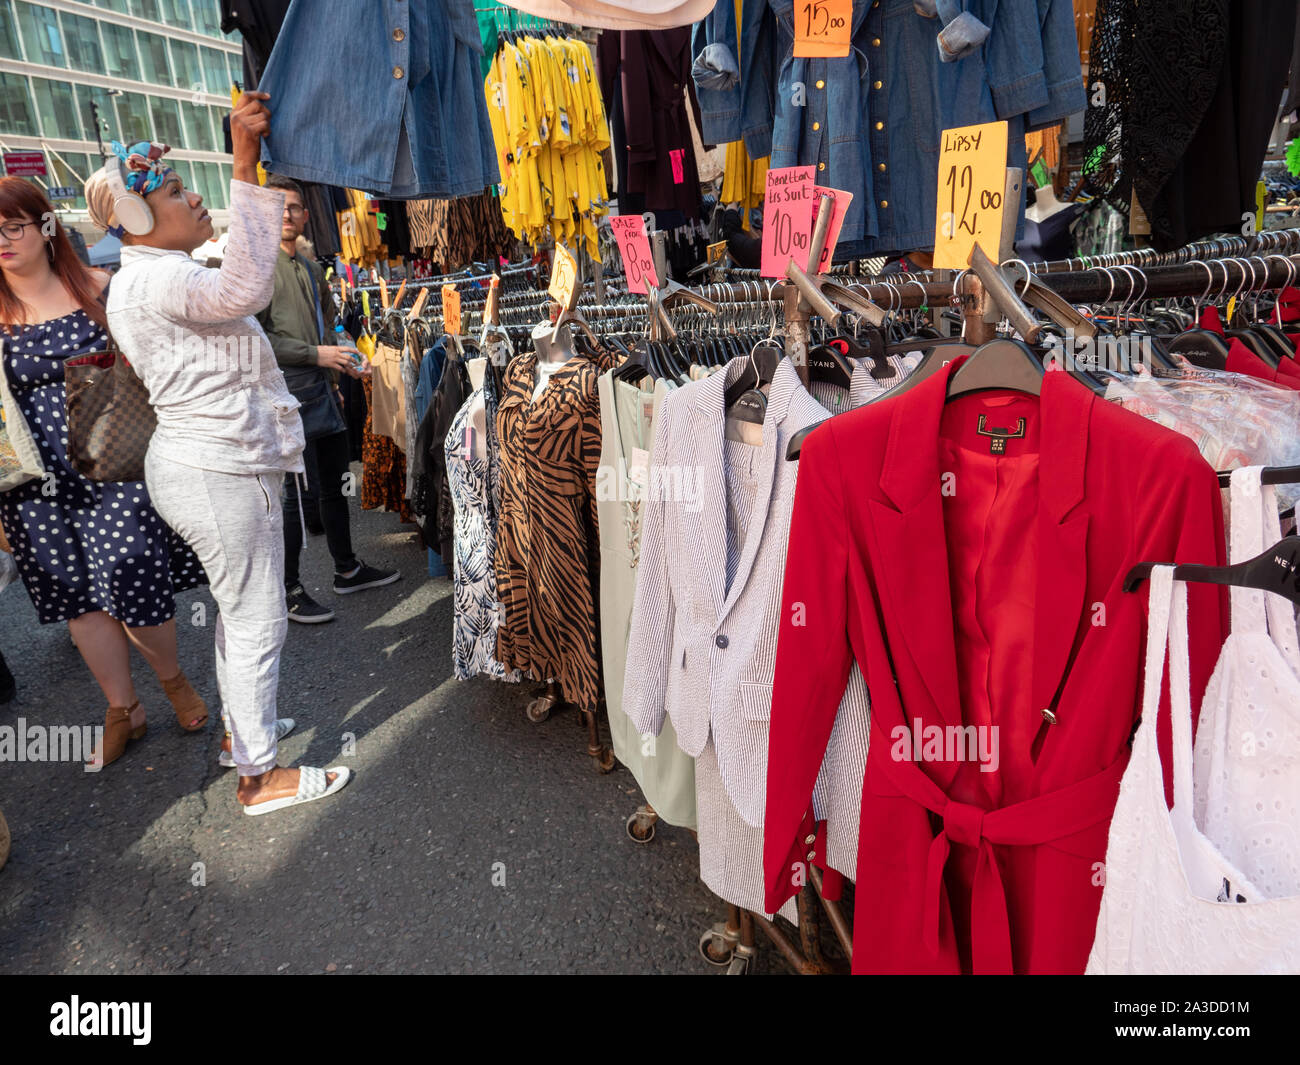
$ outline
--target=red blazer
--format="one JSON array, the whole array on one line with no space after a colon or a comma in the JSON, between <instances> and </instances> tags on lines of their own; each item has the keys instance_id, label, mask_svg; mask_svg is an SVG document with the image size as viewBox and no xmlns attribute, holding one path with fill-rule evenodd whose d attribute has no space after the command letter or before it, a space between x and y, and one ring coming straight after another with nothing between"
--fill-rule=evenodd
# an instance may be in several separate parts
<instances>
[{"instance_id":1,"label":"red blazer","mask_svg":"<svg viewBox=\"0 0 1300 1065\"><path fill-rule=\"evenodd\" d=\"M773 913L807 876L802 863L815 848L810 795L853 658L861 665L871 695L871 736L862 798L853 964L856 973L1082 972L1093 939L1103 880L1108 827L1140 708L1146 596L1121 591L1124 574L1138 561L1224 562L1222 507L1216 476L1188 439L1099 399L1064 373L1046 374L1039 401L1013 393L979 393L944 404L948 379L959 360L904 395L833 418L804 441L790 536L770 729L764 856L767 909ZM976 708L1022 738L1019 757L1004 756L995 791L1009 801L991 807L970 798L984 781L970 761L914 761L898 754L898 729L963 726L981 698L964 696L957 661L972 661L970 641L955 638L948 543L978 541L980 528L954 529L941 497L944 414L964 424L986 410L998 426L1009 402L1029 409L1029 438L1039 449L1034 497L1000 503L1028 510L1023 556L980 559L984 616L1005 618L987 638L1021 640L1020 678L999 677L1001 696ZM1226 632L1226 599L1215 586L1191 585L1193 697L1197 706ZM1161 747L1169 766L1168 717L1162 714ZM1054 709L1056 723L1048 724L1040 709Z\"/></svg>"},{"instance_id":2,"label":"red blazer","mask_svg":"<svg viewBox=\"0 0 1300 1065\"><path fill-rule=\"evenodd\" d=\"M1272 368L1254 353L1239 339L1234 338L1230 345L1225 368L1229 371L1253 377L1295 390L1300 390L1300 366L1293 360L1281 360L1277 369Z\"/></svg>"}]
</instances>

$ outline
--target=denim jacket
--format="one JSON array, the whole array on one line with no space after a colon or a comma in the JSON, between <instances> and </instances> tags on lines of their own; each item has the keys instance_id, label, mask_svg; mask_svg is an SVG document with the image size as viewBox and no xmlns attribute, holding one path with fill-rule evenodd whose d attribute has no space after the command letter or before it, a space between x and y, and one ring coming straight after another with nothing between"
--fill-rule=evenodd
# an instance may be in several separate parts
<instances>
[{"instance_id":1,"label":"denim jacket","mask_svg":"<svg viewBox=\"0 0 1300 1065\"><path fill-rule=\"evenodd\" d=\"M773 116L773 56L775 45L775 22L765 0L743 0L738 41L734 0L719 0L710 14L695 25L692 42L693 72L702 121L701 136L704 143L719 145L743 139L750 159L760 159L770 154ZM710 88L708 73L701 67L701 58L709 46L726 49L739 69L739 82L726 88Z\"/></svg>"},{"instance_id":2,"label":"denim jacket","mask_svg":"<svg viewBox=\"0 0 1300 1065\"><path fill-rule=\"evenodd\" d=\"M776 74L771 166L815 165L817 182L854 193L836 254L839 258L932 248L934 239L939 142L942 129L1008 118L1008 166L1025 166L1024 130L1052 123L1085 106L1071 4L1066 0L965 0L960 8L991 30L986 40L968 47L964 58L944 58L938 37L952 21L953 4L937 5L934 17L919 13L915 0L854 0L850 56L843 58L793 58L795 0L767 0L779 24L771 53L764 57ZM746 79L742 64L742 94L755 90L758 82ZM1022 203L1016 231L1024 229Z\"/></svg>"},{"instance_id":3,"label":"denim jacket","mask_svg":"<svg viewBox=\"0 0 1300 1065\"><path fill-rule=\"evenodd\" d=\"M390 198L452 197L476 193L500 180L479 65L482 46L472 0L293 0L258 88L271 94L271 128L261 154L268 170L298 179L363 190Z\"/></svg>"}]
</instances>

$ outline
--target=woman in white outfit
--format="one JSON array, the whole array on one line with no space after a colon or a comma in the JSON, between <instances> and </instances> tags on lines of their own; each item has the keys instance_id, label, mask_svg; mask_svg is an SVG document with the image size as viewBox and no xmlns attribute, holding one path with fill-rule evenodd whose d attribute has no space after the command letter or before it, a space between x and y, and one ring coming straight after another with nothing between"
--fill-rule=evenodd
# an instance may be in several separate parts
<instances>
[{"instance_id":1,"label":"woman in white outfit","mask_svg":"<svg viewBox=\"0 0 1300 1065\"><path fill-rule=\"evenodd\" d=\"M260 814L330 795L348 783L349 769L281 768L276 765L277 739L287 732L287 720L277 729L276 699L280 653L287 629L280 492L284 474L303 471L304 430L267 338L253 316L269 302L280 239L283 192L258 186L256 170L261 138L270 126L265 93L244 93L230 116L234 159L228 244L221 269L204 268L189 254L214 234L200 194L185 190L180 177L161 160L167 147L143 142L127 148L115 142L109 161L85 186L91 220L123 240L122 268L110 285L106 314L113 337L148 389L158 422L146 459L146 479L156 510L194 549L207 574L220 613L215 624L217 678L233 761L239 773L237 797L247 814Z\"/></svg>"}]
</instances>

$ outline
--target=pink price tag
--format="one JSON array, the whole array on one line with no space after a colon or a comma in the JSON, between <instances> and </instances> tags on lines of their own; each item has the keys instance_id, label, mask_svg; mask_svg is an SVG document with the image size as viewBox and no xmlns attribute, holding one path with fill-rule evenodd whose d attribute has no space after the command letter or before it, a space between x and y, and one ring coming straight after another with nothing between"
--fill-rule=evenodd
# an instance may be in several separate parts
<instances>
[{"instance_id":1,"label":"pink price tag","mask_svg":"<svg viewBox=\"0 0 1300 1065\"><path fill-rule=\"evenodd\" d=\"M647 282L656 289L660 285L655 270L644 219L641 214L611 215L610 224L618 244L623 263L629 292L648 294Z\"/></svg>"},{"instance_id":2,"label":"pink price tag","mask_svg":"<svg viewBox=\"0 0 1300 1065\"><path fill-rule=\"evenodd\" d=\"M684 149L676 149L669 152L673 175L673 181L676 186L684 183Z\"/></svg>"},{"instance_id":3,"label":"pink price tag","mask_svg":"<svg viewBox=\"0 0 1300 1065\"><path fill-rule=\"evenodd\" d=\"M806 269L811 232L814 185L814 166L768 169L767 176L762 240L761 277L784 278L787 265L792 259L801 268Z\"/></svg>"},{"instance_id":4,"label":"pink price tag","mask_svg":"<svg viewBox=\"0 0 1300 1065\"><path fill-rule=\"evenodd\" d=\"M830 268L833 254L836 247L853 194L842 190L814 186L813 205L813 213L814 225L820 202L820 194L832 195L835 200L832 210L830 225L818 267L817 273L824 273Z\"/></svg>"}]
</instances>

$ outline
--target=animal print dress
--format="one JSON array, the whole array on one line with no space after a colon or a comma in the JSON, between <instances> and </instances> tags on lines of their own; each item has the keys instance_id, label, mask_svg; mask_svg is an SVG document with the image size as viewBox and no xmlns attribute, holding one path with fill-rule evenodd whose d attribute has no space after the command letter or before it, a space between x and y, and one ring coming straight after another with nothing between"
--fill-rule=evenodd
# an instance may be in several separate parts
<instances>
[{"instance_id":1,"label":"animal print dress","mask_svg":"<svg viewBox=\"0 0 1300 1065\"><path fill-rule=\"evenodd\" d=\"M501 453L501 508L495 557L498 592L503 609L495 657L508 669L520 669L538 680L558 680L564 700L595 713L602 690L598 618L600 549L594 488L603 440L597 379L619 361L607 352L591 357L577 353L553 374L534 402L537 360L533 352L518 356L506 370L497 424Z\"/></svg>"}]
</instances>

